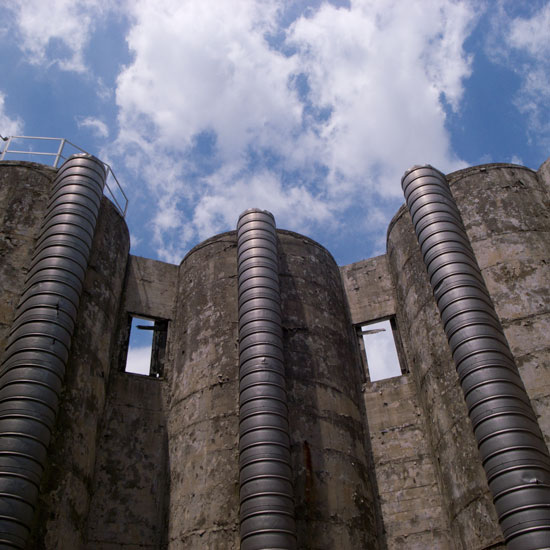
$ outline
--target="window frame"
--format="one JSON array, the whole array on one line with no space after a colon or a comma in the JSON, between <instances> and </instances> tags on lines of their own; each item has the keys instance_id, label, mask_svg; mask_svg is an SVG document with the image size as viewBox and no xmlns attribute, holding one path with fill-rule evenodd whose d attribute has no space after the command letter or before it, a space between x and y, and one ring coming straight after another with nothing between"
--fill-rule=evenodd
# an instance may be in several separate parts
<instances>
[{"instance_id":1,"label":"window frame","mask_svg":"<svg viewBox=\"0 0 550 550\"><path fill-rule=\"evenodd\" d=\"M362 322L355 325L355 331L357 338L363 374L365 381L370 383L381 382L390 379L406 375L409 373L406 358L401 340L395 315L390 315ZM371 380L371 375L369 370L367 353L365 344L363 339L364 335L364 328L384 321L389 321L398 363L400 369L400 373L385 378L381 378L374 381Z\"/></svg>"},{"instance_id":2,"label":"window frame","mask_svg":"<svg viewBox=\"0 0 550 550\"><path fill-rule=\"evenodd\" d=\"M151 316L146 314L126 312L126 322L122 339L119 367L119 371L129 374L139 376L144 376L152 378L160 379L164 378L164 369L166 361L167 337L169 324L169 320ZM127 370L128 356L132 334L132 323L134 319L153 322L151 329L153 333L151 344L151 352L148 373L136 373Z\"/></svg>"}]
</instances>

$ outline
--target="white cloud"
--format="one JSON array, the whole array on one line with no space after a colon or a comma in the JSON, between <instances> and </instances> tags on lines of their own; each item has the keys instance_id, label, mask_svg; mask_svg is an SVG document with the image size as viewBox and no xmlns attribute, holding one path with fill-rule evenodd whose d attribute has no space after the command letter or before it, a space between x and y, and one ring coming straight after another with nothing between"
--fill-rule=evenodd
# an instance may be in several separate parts
<instances>
[{"instance_id":1,"label":"white cloud","mask_svg":"<svg viewBox=\"0 0 550 550\"><path fill-rule=\"evenodd\" d=\"M101 120L97 118L91 116L76 120L79 128L89 128L96 137L103 138L107 138L109 135L109 129L107 125Z\"/></svg>"},{"instance_id":2,"label":"white cloud","mask_svg":"<svg viewBox=\"0 0 550 550\"><path fill-rule=\"evenodd\" d=\"M521 78L521 86L515 97L515 104L521 113L527 116L529 123L530 137L541 142L546 147L550 145L550 82L550 2L546 3L530 17L510 17L506 9L506 2L501 2L495 17L487 45L487 52L490 58L514 71Z\"/></svg>"},{"instance_id":3,"label":"white cloud","mask_svg":"<svg viewBox=\"0 0 550 550\"><path fill-rule=\"evenodd\" d=\"M135 233L130 232L130 237L131 247L137 247L142 241L142 239L136 235L135 234Z\"/></svg>"},{"instance_id":4,"label":"white cloud","mask_svg":"<svg viewBox=\"0 0 550 550\"><path fill-rule=\"evenodd\" d=\"M170 0L142 0L132 3L131 26L127 41L134 60L119 74L116 93L120 130L116 146L136 172L145 178L158 207L151 223L161 257L172 260L195 240L232 227L240 211L251 206L273 209L279 225L299 230L316 225L330 228L349 209L378 212L373 203L380 198L400 198L399 181L404 170L414 163L429 162L448 172L462 166L453 153L445 123L445 108L458 110L471 63L462 46L478 15L470 2L449 0L400 2L383 0L353 1L349 9L316 2L285 28L281 27L281 13L289 5L275 0L237 0L217 3ZM209 169L195 160L202 154ZM199 137L210 136L206 146Z\"/></svg>"},{"instance_id":5,"label":"white cloud","mask_svg":"<svg viewBox=\"0 0 550 550\"><path fill-rule=\"evenodd\" d=\"M462 80L470 75L470 61L463 52L462 45L475 14L466 3L432 2L429 8L425 2L356 1L350 10L336 8L326 3L313 17L299 19L293 26L290 39L299 47L300 65L308 77L313 104L330 108L333 114L320 130L334 177L331 191L349 193L370 182L381 195L399 195L399 181L404 169L415 163L429 161L445 170L457 168L458 163L451 152L441 95L456 109L463 94Z\"/></svg>"},{"instance_id":6,"label":"white cloud","mask_svg":"<svg viewBox=\"0 0 550 550\"><path fill-rule=\"evenodd\" d=\"M334 223L331 210L327 203L314 196L304 185L293 185L286 188L282 185L280 179L268 171L264 171L234 181L229 185L215 186L211 192L201 197L197 203L191 223L193 227L197 228L199 238L204 239L228 227L235 228L238 214L246 209L255 206L260 206L274 213L278 225L282 227L294 226L298 231L307 231L308 226L315 222Z\"/></svg>"},{"instance_id":7,"label":"white cloud","mask_svg":"<svg viewBox=\"0 0 550 550\"><path fill-rule=\"evenodd\" d=\"M27 56L27 61L35 65L46 65L57 63L61 69L79 72L85 72L86 68L83 55L84 49L88 42L98 17L108 8L109 4L108 0L56 0L52 1L36 0L13 0L5 4L4 9L9 10L14 18L18 31L16 38L20 47Z\"/></svg>"},{"instance_id":8,"label":"white cloud","mask_svg":"<svg viewBox=\"0 0 550 550\"><path fill-rule=\"evenodd\" d=\"M548 62L550 55L550 3L548 3L529 19L517 18L511 21L511 32L509 36L509 44L516 48L525 50L533 57L539 60Z\"/></svg>"},{"instance_id":9,"label":"white cloud","mask_svg":"<svg viewBox=\"0 0 550 550\"><path fill-rule=\"evenodd\" d=\"M301 106L296 95L287 87L287 80L295 69L295 60L270 49L262 35L275 25L276 10L274 1L259 3L248 0L216 3L164 0L159 2L138 1L134 8L135 24L128 35L128 46L135 56L134 62L119 76L117 92L123 140L134 141L136 137L154 140L157 145L179 151L191 146L193 137L200 132L213 129L216 133L218 152L225 161L241 156L250 143L269 145L274 141L281 145L300 124Z\"/></svg>"},{"instance_id":10,"label":"white cloud","mask_svg":"<svg viewBox=\"0 0 550 550\"><path fill-rule=\"evenodd\" d=\"M105 84L104 80L99 76L96 81L96 93L99 98L103 101L107 101L111 100L114 94L114 90Z\"/></svg>"},{"instance_id":11,"label":"white cloud","mask_svg":"<svg viewBox=\"0 0 550 550\"><path fill-rule=\"evenodd\" d=\"M16 135L21 135L23 132L23 124L20 118L16 117L12 117L5 112L5 95L0 90L0 135L6 137ZM2 143L0 143L1 148Z\"/></svg>"}]
</instances>

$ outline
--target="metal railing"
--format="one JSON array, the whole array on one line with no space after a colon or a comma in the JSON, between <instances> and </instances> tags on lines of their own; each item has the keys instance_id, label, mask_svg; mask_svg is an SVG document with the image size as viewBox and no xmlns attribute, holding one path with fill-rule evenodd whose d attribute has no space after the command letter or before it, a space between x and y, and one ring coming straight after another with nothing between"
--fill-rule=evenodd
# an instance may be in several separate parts
<instances>
[{"instance_id":1,"label":"metal railing","mask_svg":"<svg viewBox=\"0 0 550 550\"><path fill-rule=\"evenodd\" d=\"M6 155L40 156L53 158L52 166L57 169L61 161L65 161L74 151L65 155L67 145L79 153L90 154L85 150L64 138L25 136L14 136L4 137L0 136L0 139L6 143L0 153L0 161L7 160ZM109 164L101 161L105 168L106 172L106 180L105 187L108 191L110 198L120 213L125 217L128 207L128 199L121 185ZM38 141L51 143L54 147L51 151L34 150L32 145ZM110 186L108 181L114 181L119 192L123 198L120 202L115 195L114 185ZM24 141L28 148L19 151L19 145L15 145L20 141Z\"/></svg>"}]
</instances>

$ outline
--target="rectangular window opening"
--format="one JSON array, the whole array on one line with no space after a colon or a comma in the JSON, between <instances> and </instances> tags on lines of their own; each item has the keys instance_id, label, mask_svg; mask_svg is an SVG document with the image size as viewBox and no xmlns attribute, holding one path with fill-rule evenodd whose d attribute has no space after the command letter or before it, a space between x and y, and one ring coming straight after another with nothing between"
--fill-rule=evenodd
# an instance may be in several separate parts
<instances>
[{"instance_id":1,"label":"rectangular window opening","mask_svg":"<svg viewBox=\"0 0 550 550\"><path fill-rule=\"evenodd\" d=\"M358 326L357 331L362 358L364 362L365 373L371 382L377 381L400 376L407 371L402 368L400 359L401 355L399 348L397 331L394 317L390 319L380 320Z\"/></svg>"},{"instance_id":2,"label":"rectangular window opening","mask_svg":"<svg viewBox=\"0 0 550 550\"><path fill-rule=\"evenodd\" d=\"M159 378L163 376L164 360L166 347L167 325L168 321L164 320L157 320L139 316L129 315L128 322L128 328L129 336L125 361L124 372Z\"/></svg>"}]
</instances>

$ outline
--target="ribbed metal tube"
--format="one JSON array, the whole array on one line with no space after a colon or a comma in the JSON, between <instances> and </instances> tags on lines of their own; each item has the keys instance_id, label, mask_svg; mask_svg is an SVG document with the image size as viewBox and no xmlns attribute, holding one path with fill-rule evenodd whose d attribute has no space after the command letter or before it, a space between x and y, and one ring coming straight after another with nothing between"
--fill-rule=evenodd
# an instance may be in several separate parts
<instances>
[{"instance_id":1,"label":"ribbed metal tube","mask_svg":"<svg viewBox=\"0 0 550 550\"><path fill-rule=\"evenodd\" d=\"M53 429L83 283L91 247L105 179L105 171L102 163L90 155L77 155L68 159L58 171L48 207L0 368L0 548L25 548L31 528L48 447Z\"/></svg>"},{"instance_id":2,"label":"ribbed metal tube","mask_svg":"<svg viewBox=\"0 0 550 550\"><path fill-rule=\"evenodd\" d=\"M239 434L241 550L282 549L294 549L296 545L288 415L283 357L281 308L278 269L277 237L274 218L270 212L254 209L242 213L238 222L238 256L240 399Z\"/></svg>"},{"instance_id":3,"label":"ribbed metal tube","mask_svg":"<svg viewBox=\"0 0 550 550\"><path fill-rule=\"evenodd\" d=\"M471 421L501 527L509 550L550 549L550 457L516 365L482 276L456 204L444 175L430 166L419 166L406 172L402 180L403 189L463 390Z\"/></svg>"}]
</instances>

